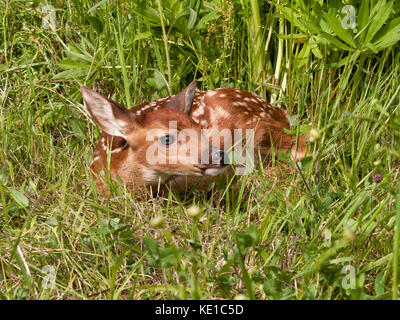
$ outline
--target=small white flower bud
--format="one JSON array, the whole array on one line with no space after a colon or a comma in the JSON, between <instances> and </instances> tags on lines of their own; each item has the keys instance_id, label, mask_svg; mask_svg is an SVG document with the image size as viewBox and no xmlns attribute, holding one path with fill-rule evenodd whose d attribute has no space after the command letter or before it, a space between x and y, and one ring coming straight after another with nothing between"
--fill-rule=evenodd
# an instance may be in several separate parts
<instances>
[{"instance_id":1,"label":"small white flower bud","mask_svg":"<svg viewBox=\"0 0 400 320\"><path fill-rule=\"evenodd\" d=\"M150 224L151 226L156 228L161 226L162 225L164 221L164 217L160 216L155 216L157 217L152 218L150 222Z\"/></svg>"},{"instance_id":2,"label":"small white flower bud","mask_svg":"<svg viewBox=\"0 0 400 320\"><path fill-rule=\"evenodd\" d=\"M311 129L310 134L309 132L310 140L309 138L310 142L314 142L318 140L320 135L318 130L316 129Z\"/></svg>"},{"instance_id":3,"label":"small white flower bud","mask_svg":"<svg viewBox=\"0 0 400 320\"><path fill-rule=\"evenodd\" d=\"M200 215L202 211L200 207L196 205L193 205L191 206L186 210L189 217L194 218Z\"/></svg>"}]
</instances>

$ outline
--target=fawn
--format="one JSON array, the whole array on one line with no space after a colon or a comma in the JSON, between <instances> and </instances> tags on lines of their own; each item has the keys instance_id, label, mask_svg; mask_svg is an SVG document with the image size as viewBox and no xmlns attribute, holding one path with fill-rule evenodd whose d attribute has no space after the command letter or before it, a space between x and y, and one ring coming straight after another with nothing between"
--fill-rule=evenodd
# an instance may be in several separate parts
<instances>
[{"instance_id":1,"label":"fawn","mask_svg":"<svg viewBox=\"0 0 400 320\"><path fill-rule=\"evenodd\" d=\"M178 191L184 190L195 183L204 183L233 171L227 169L230 160L228 154L232 149L232 143L226 140L215 142L214 136L221 138L221 131L231 137L234 132L247 130L252 133L251 149L264 156L268 155L273 147L277 152L290 150L293 158L297 161L303 157L306 150L306 136L300 136L296 147L296 138L284 132L283 128L290 129L287 111L281 108L273 106L263 99L254 94L237 89L225 88L206 91L196 91L196 79L186 88L176 95L141 104L128 110L121 105L84 86L81 87L82 96L89 113L102 130L91 166L100 193L108 194L103 178L107 172L114 181L121 180L129 188L138 190L145 189L160 189L160 186L169 186Z\"/></svg>"}]
</instances>

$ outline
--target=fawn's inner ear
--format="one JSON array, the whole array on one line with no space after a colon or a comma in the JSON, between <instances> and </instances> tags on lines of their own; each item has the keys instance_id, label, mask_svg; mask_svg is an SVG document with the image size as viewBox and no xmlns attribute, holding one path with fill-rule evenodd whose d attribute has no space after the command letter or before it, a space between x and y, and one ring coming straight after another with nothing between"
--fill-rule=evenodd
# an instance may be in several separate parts
<instances>
[{"instance_id":1,"label":"fawn's inner ear","mask_svg":"<svg viewBox=\"0 0 400 320\"><path fill-rule=\"evenodd\" d=\"M127 133L139 125L133 118L132 113L126 108L114 101L105 97L93 90L85 86L81 86L82 97L89 112L95 121L101 128L105 132L110 135L121 137L125 139L127 138Z\"/></svg>"},{"instance_id":2,"label":"fawn's inner ear","mask_svg":"<svg viewBox=\"0 0 400 320\"><path fill-rule=\"evenodd\" d=\"M189 84L185 89L173 97L171 99L166 105L165 107L171 109L176 109L182 111L187 114L189 114L191 110L195 92L197 85L197 80L195 80Z\"/></svg>"}]
</instances>

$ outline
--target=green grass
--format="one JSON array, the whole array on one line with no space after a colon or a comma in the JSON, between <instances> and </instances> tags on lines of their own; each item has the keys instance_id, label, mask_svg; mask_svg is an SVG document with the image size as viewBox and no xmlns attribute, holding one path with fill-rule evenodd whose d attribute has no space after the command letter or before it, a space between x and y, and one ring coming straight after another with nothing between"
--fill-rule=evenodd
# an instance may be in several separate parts
<instances>
[{"instance_id":1,"label":"green grass","mask_svg":"<svg viewBox=\"0 0 400 320\"><path fill-rule=\"evenodd\" d=\"M41 8L47 3L41 1L23 2L7 0L0 4L0 299L231 299L242 295L254 299L397 299L400 233L399 176L400 140L400 95L399 6L390 1L354 2L357 13L357 31L340 29L341 1L278 1L218 0L208 1L112 1L71 0L55 2L57 30L42 28ZM252 91L273 100L290 111L294 134L316 128L320 137L310 145L312 155L297 166L267 175L260 169L246 176L180 195L170 193L167 198L139 200L121 187L115 187L115 197L105 200L98 197L89 170L93 148L99 133L83 105L79 90L81 84L92 86L128 106L177 92L195 78L199 79L199 88L236 87ZM198 217L190 217L185 210L195 203L203 209ZM53 268L55 283L52 288L45 288L49 277L48 268ZM373 181L376 174L382 174L382 182Z\"/></svg>"}]
</instances>

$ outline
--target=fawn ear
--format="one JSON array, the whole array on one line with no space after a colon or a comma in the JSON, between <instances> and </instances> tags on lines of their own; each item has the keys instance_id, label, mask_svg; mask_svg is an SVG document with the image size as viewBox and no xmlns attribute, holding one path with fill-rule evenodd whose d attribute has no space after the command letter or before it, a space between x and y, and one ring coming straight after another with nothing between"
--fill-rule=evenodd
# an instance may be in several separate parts
<instances>
[{"instance_id":1,"label":"fawn ear","mask_svg":"<svg viewBox=\"0 0 400 320\"><path fill-rule=\"evenodd\" d=\"M191 110L195 92L197 85L197 80L195 80L189 84L185 89L176 95L172 97L170 101L166 104L165 108L176 109L182 111L187 114L189 114Z\"/></svg>"},{"instance_id":2,"label":"fawn ear","mask_svg":"<svg viewBox=\"0 0 400 320\"><path fill-rule=\"evenodd\" d=\"M134 120L130 111L116 102L103 96L95 91L85 86L81 86L82 97L89 112L95 121L101 128L105 132L110 135L119 136L125 139L127 138L127 133L139 124Z\"/></svg>"}]
</instances>

